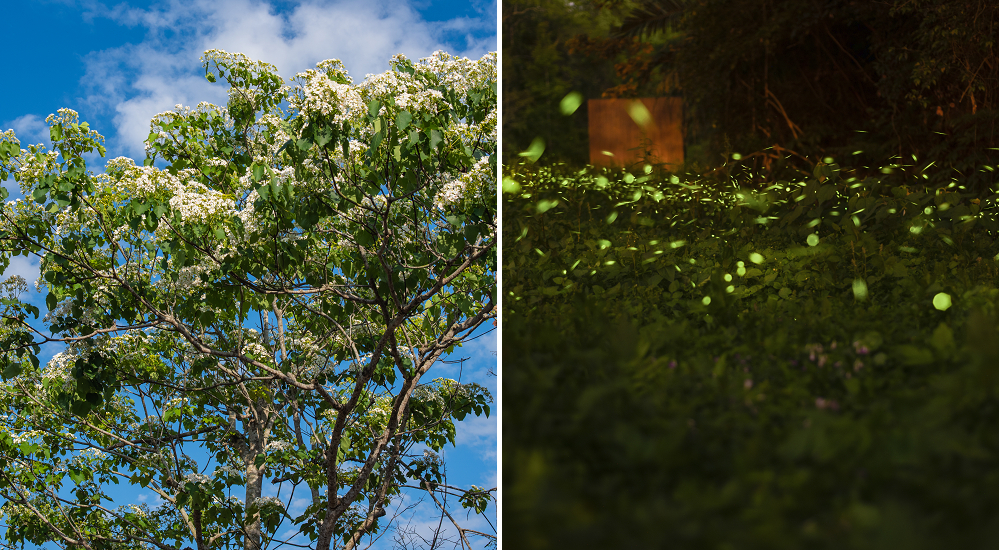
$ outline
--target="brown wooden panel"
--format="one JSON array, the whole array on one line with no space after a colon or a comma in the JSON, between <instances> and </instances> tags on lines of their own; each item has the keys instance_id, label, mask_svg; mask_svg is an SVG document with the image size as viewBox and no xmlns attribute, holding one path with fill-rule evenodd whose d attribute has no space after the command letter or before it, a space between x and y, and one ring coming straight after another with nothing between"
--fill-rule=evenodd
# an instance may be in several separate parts
<instances>
[{"instance_id":1,"label":"brown wooden panel","mask_svg":"<svg viewBox=\"0 0 1000 550\"><path fill-rule=\"evenodd\" d=\"M588 99L590 162L596 166L629 166L642 160L642 143L645 136L651 141L652 161L678 165L683 162L682 98L671 97L632 99ZM628 112L629 105L637 101L641 101L651 115L650 123L644 130L635 122ZM614 156L605 155L602 151L610 151Z\"/></svg>"}]
</instances>

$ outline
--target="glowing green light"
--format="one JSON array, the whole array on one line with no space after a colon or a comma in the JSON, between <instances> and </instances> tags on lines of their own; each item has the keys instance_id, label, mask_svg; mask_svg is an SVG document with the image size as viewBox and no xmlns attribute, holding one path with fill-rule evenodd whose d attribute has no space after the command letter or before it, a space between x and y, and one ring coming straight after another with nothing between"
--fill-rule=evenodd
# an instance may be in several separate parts
<instances>
[{"instance_id":1,"label":"glowing green light","mask_svg":"<svg viewBox=\"0 0 1000 550\"><path fill-rule=\"evenodd\" d=\"M933 304L935 308L941 311L944 311L951 307L952 303L951 295L942 292L935 295L933 299Z\"/></svg>"},{"instance_id":2,"label":"glowing green light","mask_svg":"<svg viewBox=\"0 0 1000 550\"><path fill-rule=\"evenodd\" d=\"M868 289L867 284L865 280L859 278L854 280L852 284L852 289L856 300L861 301L865 300L868 295Z\"/></svg>"}]
</instances>

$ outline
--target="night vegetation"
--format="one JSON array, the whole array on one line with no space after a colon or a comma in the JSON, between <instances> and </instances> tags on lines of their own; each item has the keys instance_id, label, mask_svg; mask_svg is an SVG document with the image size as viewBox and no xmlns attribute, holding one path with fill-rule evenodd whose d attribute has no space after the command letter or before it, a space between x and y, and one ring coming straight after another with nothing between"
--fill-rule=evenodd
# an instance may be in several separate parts
<instances>
[{"instance_id":1,"label":"night vegetation","mask_svg":"<svg viewBox=\"0 0 1000 550\"><path fill-rule=\"evenodd\" d=\"M997 542L998 290L997 199L997 5L983 2L623 2L504 2L503 354L504 538L511 547L649 547L735 549L986 547ZM589 98L681 94L685 100L686 165L672 171L650 159L614 172L586 166L586 109L560 116L559 101L573 90ZM516 155L539 136L547 148L525 160Z\"/></svg>"}]
</instances>

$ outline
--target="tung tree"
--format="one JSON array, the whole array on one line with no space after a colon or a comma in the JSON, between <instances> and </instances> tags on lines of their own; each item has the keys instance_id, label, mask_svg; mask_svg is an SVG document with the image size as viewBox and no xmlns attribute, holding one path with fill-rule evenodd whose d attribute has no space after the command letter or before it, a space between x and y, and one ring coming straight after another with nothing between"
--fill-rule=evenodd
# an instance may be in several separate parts
<instances>
[{"instance_id":1,"label":"tung tree","mask_svg":"<svg viewBox=\"0 0 1000 550\"><path fill-rule=\"evenodd\" d=\"M88 170L83 155L105 153L103 138L67 108L48 118L52 147L22 146L12 131L0 137L0 179L16 179L25 198L4 203L0 223L0 269L15 255L38 257L47 313L23 300L28 282L14 275L0 283L0 371L0 493L8 543L57 542L67 548L271 548L303 542L314 549L351 548L385 527L386 508L408 484L429 492L451 491L465 507L484 513L494 489L447 487L434 452L455 439L455 423L469 414L489 414L492 397L483 386L430 376L432 365L496 316L496 53L475 61L438 52L417 62L396 55L389 71L354 84L339 60L326 61L286 82L271 65L214 49L203 56L207 80L229 83L228 105L179 106L152 119L144 163L116 157L97 175ZM110 483L155 491L163 503L115 505L106 492ZM38 359L47 345L60 349L45 365ZM459 528L464 545L472 535L495 536Z\"/></svg>"}]
</instances>

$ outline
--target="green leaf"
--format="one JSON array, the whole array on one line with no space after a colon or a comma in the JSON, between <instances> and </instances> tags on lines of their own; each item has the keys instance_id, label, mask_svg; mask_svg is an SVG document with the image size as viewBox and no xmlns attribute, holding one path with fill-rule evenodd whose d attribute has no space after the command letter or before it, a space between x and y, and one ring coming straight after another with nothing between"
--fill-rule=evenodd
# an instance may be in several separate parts
<instances>
[{"instance_id":1,"label":"green leaf","mask_svg":"<svg viewBox=\"0 0 1000 550\"><path fill-rule=\"evenodd\" d=\"M4 369L2 373L4 380L9 380L16 377L20 375L22 371L21 363L10 362Z\"/></svg>"},{"instance_id":2,"label":"green leaf","mask_svg":"<svg viewBox=\"0 0 1000 550\"><path fill-rule=\"evenodd\" d=\"M412 119L412 115L407 111L403 110L398 113L395 120L396 125L399 130L402 131L406 129L409 126Z\"/></svg>"},{"instance_id":3,"label":"green leaf","mask_svg":"<svg viewBox=\"0 0 1000 550\"><path fill-rule=\"evenodd\" d=\"M334 136L333 128L325 127L321 127L318 132L316 132L314 137L316 143L320 148L324 147L333 140Z\"/></svg>"}]
</instances>

